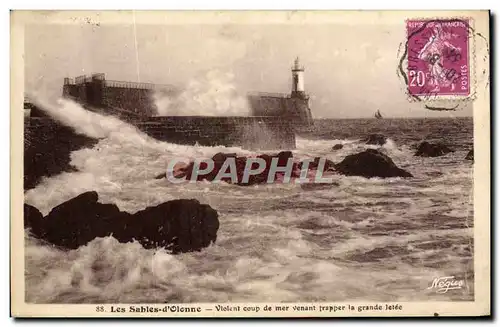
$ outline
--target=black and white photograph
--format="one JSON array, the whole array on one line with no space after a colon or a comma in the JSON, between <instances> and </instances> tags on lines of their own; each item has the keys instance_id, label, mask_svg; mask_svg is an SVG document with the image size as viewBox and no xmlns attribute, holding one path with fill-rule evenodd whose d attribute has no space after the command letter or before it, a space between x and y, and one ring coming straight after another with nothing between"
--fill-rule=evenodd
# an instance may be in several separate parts
<instances>
[{"instance_id":1,"label":"black and white photograph","mask_svg":"<svg viewBox=\"0 0 500 327\"><path fill-rule=\"evenodd\" d=\"M490 314L489 271L490 48L488 11L400 12L156 12L134 11L106 12L11 12L11 24L18 27L16 74L11 114L19 116L19 130L12 129L11 136L19 141L18 172L12 179L19 199L12 207L12 232L20 235L11 242L16 272L12 277L23 287L15 289L24 309L44 305L87 305L79 315L230 316L337 316ZM454 304L471 310L454 313ZM34 315L59 315L49 309ZM418 311L411 303L430 304ZM34 309L17 310L21 316Z\"/></svg>"}]
</instances>

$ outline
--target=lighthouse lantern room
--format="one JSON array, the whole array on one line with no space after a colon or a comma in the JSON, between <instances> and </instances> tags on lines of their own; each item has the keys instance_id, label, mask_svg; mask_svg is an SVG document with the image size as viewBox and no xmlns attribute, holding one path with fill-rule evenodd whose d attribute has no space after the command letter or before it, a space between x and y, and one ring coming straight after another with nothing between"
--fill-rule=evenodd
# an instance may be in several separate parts
<instances>
[{"instance_id":1,"label":"lighthouse lantern room","mask_svg":"<svg viewBox=\"0 0 500 327\"><path fill-rule=\"evenodd\" d=\"M294 64L292 67L292 89L291 96L294 97L302 98L306 98L306 96L304 86L304 67L300 65L299 58L297 57L294 62Z\"/></svg>"}]
</instances>

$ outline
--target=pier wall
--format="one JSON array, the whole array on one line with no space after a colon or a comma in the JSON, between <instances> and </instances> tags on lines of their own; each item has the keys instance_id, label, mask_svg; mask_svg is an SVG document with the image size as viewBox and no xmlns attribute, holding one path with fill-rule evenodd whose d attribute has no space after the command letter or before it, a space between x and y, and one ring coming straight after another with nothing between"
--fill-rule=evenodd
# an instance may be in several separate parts
<instances>
[{"instance_id":1,"label":"pier wall","mask_svg":"<svg viewBox=\"0 0 500 327\"><path fill-rule=\"evenodd\" d=\"M290 121L282 119L282 117L260 117L256 116L246 117L223 117L189 116L169 116L167 117L150 117L146 120L134 123L140 130L158 140L179 144L192 145L198 144L204 146L215 146L219 145L228 146L237 146L248 149L259 149L263 150L272 149L295 149L295 132L293 124Z\"/></svg>"},{"instance_id":2,"label":"pier wall","mask_svg":"<svg viewBox=\"0 0 500 327\"><path fill-rule=\"evenodd\" d=\"M102 108L107 108L111 107L120 108L138 116L147 117L155 115L157 110L154 101L154 96L155 92L170 95L175 94L175 89L169 85L159 85L148 83L143 83L106 80L103 74L95 74L89 77L85 76L76 77L75 81L68 78L64 80L63 91L63 96L72 99L77 102L91 107Z\"/></svg>"},{"instance_id":3,"label":"pier wall","mask_svg":"<svg viewBox=\"0 0 500 327\"><path fill-rule=\"evenodd\" d=\"M174 86L146 83L106 80L104 74L94 74L90 76L80 76L74 79L65 78L63 88L63 96L70 98L77 102L94 108L109 109L118 108L136 117L151 117L156 115L157 111L154 98L156 93L174 97L179 91ZM270 93L256 93L246 95L252 111L252 116L277 116L292 121L298 127L312 125L312 117L308 98L304 96L293 96L288 94Z\"/></svg>"},{"instance_id":4,"label":"pier wall","mask_svg":"<svg viewBox=\"0 0 500 327\"><path fill-rule=\"evenodd\" d=\"M156 114L155 104L153 98L153 91L148 89L129 88L121 87L105 87L103 90L102 106L109 106L121 108L139 115L146 116L151 116Z\"/></svg>"}]
</instances>

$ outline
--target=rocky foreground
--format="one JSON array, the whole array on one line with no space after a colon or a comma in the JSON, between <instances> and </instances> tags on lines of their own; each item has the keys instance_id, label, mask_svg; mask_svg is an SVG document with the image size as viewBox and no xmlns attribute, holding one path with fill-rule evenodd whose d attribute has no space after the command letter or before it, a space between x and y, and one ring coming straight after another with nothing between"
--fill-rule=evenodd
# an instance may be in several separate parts
<instances>
[{"instance_id":1,"label":"rocky foreground","mask_svg":"<svg viewBox=\"0 0 500 327\"><path fill-rule=\"evenodd\" d=\"M413 175L407 171L396 166L390 157L377 150L372 149L368 149L360 153L346 156L344 160L334 166L337 172L349 176L360 176L369 178L376 177L388 178L389 177L413 177Z\"/></svg>"},{"instance_id":2,"label":"rocky foreground","mask_svg":"<svg viewBox=\"0 0 500 327\"><path fill-rule=\"evenodd\" d=\"M45 218L36 207L24 204L24 225L36 237L57 246L68 249L75 249L86 244L96 238L101 237L112 236L122 243L137 241L145 248L164 248L175 253L198 251L216 241L217 233L219 226L218 213L208 205L200 204L197 200L189 199L183 199L170 201L139 211L134 214L120 211L117 205L98 203L98 193L91 191L82 194L53 208Z\"/></svg>"},{"instance_id":3,"label":"rocky foreground","mask_svg":"<svg viewBox=\"0 0 500 327\"><path fill-rule=\"evenodd\" d=\"M443 144L439 143L435 144L424 141L418 146L417 150L414 155L416 156L425 157L437 157L445 155L449 153L454 152L454 150Z\"/></svg>"},{"instance_id":4,"label":"rocky foreground","mask_svg":"<svg viewBox=\"0 0 500 327\"><path fill-rule=\"evenodd\" d=\"M36 237L54 245L68 249L75 249L88 243L96 238L111 236L123 243L136 241L146 248L164 248L174 253L198 251L208 246L216 241L219 226L218 213L208 205L202 204L193 199L182 199L170 201L142 210L132 214L120 211L116 205L100 203L96 192L92 191L82 194L53 208L45 218L36 207L24 204L24 226ZM269 178L271 165L274 159L278 168L291 167L290 178L300 178L306 162L296 159L291 151L283 151L276 154L263 154L256 156L265 162L264 169L259 173L250 176L247 181L242 180L244 173L249 167L254 170L258 164L252 161L246 166L250 157L240 156L234 153L217 153L211 158L214 163L214 169L204 174L194 174L196 169L204 170L206 166L197 166L194 162L176 167L174 171L174 177L190 179L194 176L197 181L214 181L221 170L229 167L225 164L228 159L234 160L236 169L236 181L228 177L222 177L222 181L243 186L267 183ZM307 166L308 170L314 172L307 177L315 176L319 169L327 175L332 174L373 178L401 177L405 178L414 177L411 173L398 167L389 156L375 149L368 149L359 153L346 156L343 160L337 163L327 159L318 157L310 159ZM414 156L431 157L441 156L454 151L445 145L422 142L418 148ZM305 190L312 190L339 185L334 182L324 184L313 182L300 185ZM367 138L367 144L385 144L386 138L382 135L373 135ZM284 171L275 172L274 181L283 181ZM475 159L472 149L465 159L470 160ZM342 149L341 145L333 146L332 151ZM167 174L163 173L155 178L165 178Z\"/></svg>"},{"instance_id":5,"label":"rocky foreground","mask_svg":"<svg viewBox=\"0 0 500 327\"><path fill-rule=\"evenodd\" d=\"M71 152L84 148L91 148L98 143L97 139L76 133L72 128L63 125L56 121L47 117L44 119L29 119L25 121L24 132L24 190L35 188L44 177L50 177L65 172L72 172L76 170L71 164Z\"/></svg>"}]
</instances>

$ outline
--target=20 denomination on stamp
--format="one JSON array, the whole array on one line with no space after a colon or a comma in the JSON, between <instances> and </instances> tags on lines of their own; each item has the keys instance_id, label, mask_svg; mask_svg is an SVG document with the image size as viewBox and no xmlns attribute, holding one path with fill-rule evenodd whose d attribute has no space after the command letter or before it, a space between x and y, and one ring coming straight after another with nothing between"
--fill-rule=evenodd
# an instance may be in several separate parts
<instances>
[{"instance_id":1,"label":"20 denomination on stamp","mask_svg":"<svg viewBox=\"0 0 500 327\"><path fill-rule=\"evenodd\" d=\"M436 97L443 96L469 96L471 91L471 84L469 53L469 38L470 22L466 19L435 19L431 20L407 20L408 56L408 91L411 96L431 95Z\"/></svg>"}]
</instances>

